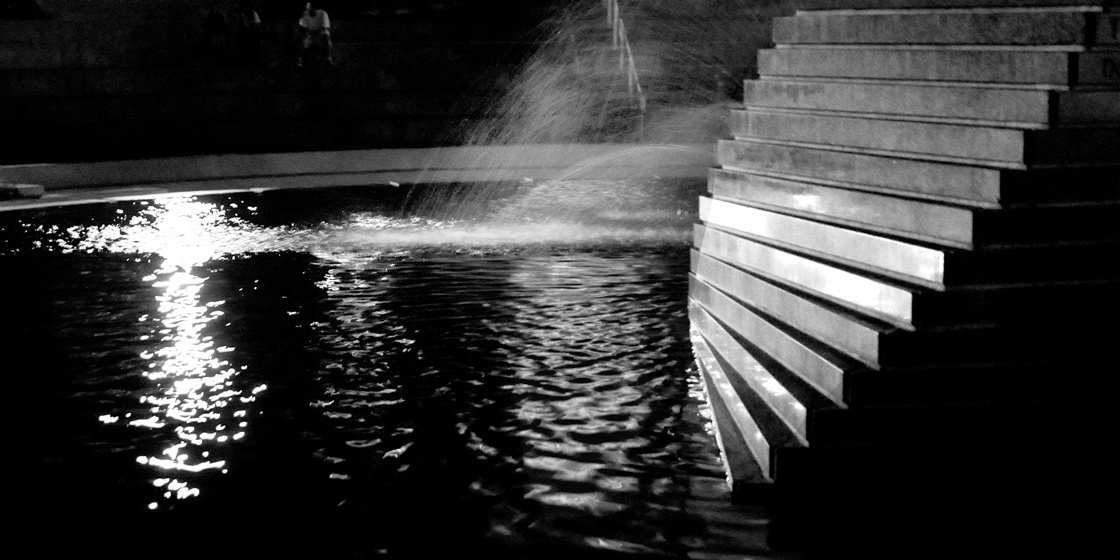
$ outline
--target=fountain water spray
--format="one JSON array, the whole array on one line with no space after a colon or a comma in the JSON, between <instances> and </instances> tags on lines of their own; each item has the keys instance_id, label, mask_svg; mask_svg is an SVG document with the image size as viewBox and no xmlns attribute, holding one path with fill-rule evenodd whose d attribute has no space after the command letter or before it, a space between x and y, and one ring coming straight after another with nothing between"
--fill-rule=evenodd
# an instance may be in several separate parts
<instances>
[{"instance_id":1,"label":"fountain water spray","mask_svg":"<svg viewBox=\"0 0 1120 560\"><path fill-rule=\"evenodd\" d=\"M753 76L755 50L769 43L769 21L773 15L792 11L787 0L747 2L740 0L715 0L699 3L618 1L617 6L628 30L629 46L645 100L636 99L619 64L603 2L597 0L558 3L551 8L551 15L534 31L539 47L526 58L510 90L490 102L484 113L490 118L468 134L468 146L505 148L499 152L483 152L470 168L492 170L493 185L463 189L429 189L424 196L410 197L410 209L450 208L450 216L461 219L480 216L481 210L496 199L512 196L529 196L543 188L558 188L553 179L612 179L632 196L651 182L627 180L668 177L691 165L694 179L703 176L695 171L712 165L714 141L727 136L726 108L741 96L742 80ZM541 146L556 146L557 166L535 171L518 184L508 182L509 169L522 167L526 159L539 156ZM611 204L595 196L611 189L583 192L579 204L555 207L555 219L573 219L583 209ZM574 145L586 146L580 158L561 151ZM542 198L575 202L575 197L548 196ZM498 214L503 219L513 219L508 211Z\"/></svg>"}]
</instances>

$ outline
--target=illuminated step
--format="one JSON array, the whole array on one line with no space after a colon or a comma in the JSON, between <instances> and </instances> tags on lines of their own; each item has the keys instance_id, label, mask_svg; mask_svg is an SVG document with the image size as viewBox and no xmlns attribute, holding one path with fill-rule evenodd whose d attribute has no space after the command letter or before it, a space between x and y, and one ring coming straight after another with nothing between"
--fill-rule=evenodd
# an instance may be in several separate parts
<instances>
[{"instance_id":1,"label":"illuminated step","mask_svg":"<svg viewBox=\"0 0 1120 560\"><path fill-rule=\"evenodd\" d=\"M727 372L712 352L698 325L711 320L701 309L689 314L696 316L690 331L690 338L698 367L705 384L705 390L713 415L717 441L725 460L725 464L729 472L733 495L740 494L742 486L771 482L770 459L770 444L761 428L751 415L735 389ZM752 358L744 352L737 360L741 369L749 371L762 367L751 363ZM714 337L722 336L716 324ZM739 376L737 369L730 369L732 375ZM712 333L714 328L709 327L707 332Z\"/></svg>"},{"instance_id":2,"label":"illuminated step","mask_svg":"<svg viewBox=\"0 0 1120 560\"><path fill-rule=\"evenodd\" d=\"M709 190L716 198L755 207L845 226L943 245L965 248L1103 240L1120 240L1120 202L1089 204L1018 207L1000 210L979 210L851 190L747 173L715 169L710 171Z\"/></svg>"},{"instance_id":3,"label":"illuminated step","mask_svg":"<svg viewBox=\"0 0 1120 560\"><path fill-rule=\"evenodd\" d=\"M1079 420L1052 418L1052 409L1030 401L953 403L933 403L922 406L835 406L813 391L822 389L813 376L820 371L817 361L833 363L826 348L808 344L762 315L693 278L690 284L692 324L707 340L715 354L723 356L729 383L740 398L752 418L760 418L756 406L747 405L747 401L759 401L801 442L816 446L927 442L980 442L990 437L990 431L1008 428L1023 437L1055 428L1051 424L1073 427ZM938 369L920 372L899 372L894 374L919 378L929 385L938 384ZM850 365L838 374L845 395L852 391L843 384L865 368Z\"/></svg>"},{"instance_id":4,"label":"illuminated step","mask_svg":"<svg viewBox=\"0 0 1120 560\"><path fill-rule=\"evenodd\" d=\"M1120 163L1120 126L1069 127L1046 130L1021 130L995 127L850 117L831 114L789 111L734 110L732 114L732 130L736 138L771 140L875 154L1022 169L1030 165L1087 164Z\"/></svg>"},{"instance_id":5,"label":"illuminated step","mask_svg":"<svg viewBox=\"0 0 1120 560\"><path fill-rule=\"evenodd\" d=\"M953 82L1042 86L1054 88L1081 86L1120 85L1120 50L1113 48L1096 49L1083 52L966 49L930 46L922 47L896 47L869 46L844 48L803 48L793 47L758 50L759 74L764 77L802 77Z\"/></svg>"},{"instance_id":6,"label":"illuminated step","mask_svg":"<svg viewBox=\"0 0 1120 560\"><path fill-rule=\"evenodd\" d=\"M1050 9L959 10L838 12L801 12L795 16L774 18L772 38L775 44L888 44L912 45L933 44L968 45L1066 45L1077 46L1115 44L1120 43L1120 34L1111 24L1111 16L1098 17L1100 8L1086 10L1054 8Z\"/></svg>"},{"instance_id":7,"label":"illuminated step","mask_svg":"<svg viewBox=\"0 0 1120 560\"><path fill-rule=\"evenodd\" d=\"M738 400L743 406L739 411L749 415L770 452L768 459L762 459L772 476L774 449L805 446L810 436L810 415L812 411L837 408L832 402L787 370L777 361L751 342L745 340L734 324L726 324L700 300L694 298L688 303L691 328L702 337L730 387L722 386L719 394L732 402ZM763 447L751 442L752 453L765 451ZM750 431L751 426L744 422L746 436L757 438Z\"/></svg>"},{"instance_id":8,"label":"illuminated step","mask_svg":"<svg viewBox=\"0 0 1120 560\"><path fill-rule=\"evenodd\" d=\"M747 307L694 276L690 276L689 293L691 301L698 304L738 336L744 339L795 376L804 386L799 392L796 384L784 383L787 391L796 391L799 402L813 401L814 395L822 395L838 405L844 401L844 372L865 368L866 366L793 329L772 320L755 309Z\"/></svg>"},{"instance_id":9,"label":"illuminated step","mask_svg":"<svg viewBox=\"0 0 1120 560\"><path fill-rule=\"evenodd\" d=\"M765 176L725 170L711 170L709 180L709 191L718 198L800 216L920 239L937 243L968 247L973 243L974 211L966 208L919 201Z\"/></svg>"},{"instance_id":10,"label":"illuminated step","mask_svg":"<svg viewBox=\"0 0 1120 560\"><path fill-rule=\"evenodd\" d=\"M1115 188L1120 166L1111 166L1018 170L1010 170L907 159L764 141L740 139L718 141L718 163L725 167L796 180L870 191L947 201L954 203L993 208L1003 205L1120 200L1120 189Z\"/></svg>"},{"instance_id":11,"label":"illuminated step","mask_svg":"<svg viewBox=\"0 0 1120 560\"><path fill-rule=\"evenodd\" d=\"M911 325L914 317L914 288L907 288L891 282L867 277L720 230L697 224L694 228L694 247L702 253L743 268L770 280L793 286L875 317L901 325Z\"/></svg>"},{"instance_id":12,"label":"illuminated step","mask_svg":"<svg viewBox=\"0 0 1120 560\"><path fill-rule=\"evenodd\" d=\"M697 225L695 247L702 255L758 276L787 290L812 295L859 314L907 329L944 326L978 325L1064 323L1120 316L1120 279L1098 281L958 287L939 292L903 286L886 280L870 278L715 229ZM870 357L875 329L849 327L844 336L855 337L850 343L836 342L836 347L858 357ZM758 290L756 283L733 275L729 281L721 279L713 282L740 282ZM712 272L705 279L722 278L723 272ZM792 303L782 301L790 310L797 309ZM823 332L806 327L804 332L817 333ZM807 321L829 321L815 316ZM773 311L773 304L759 304Z\"/></svg>"},{"instance_id":13,"label":"illuminated step","mask_svg":"<svg viewBox=\"0 0 1120 560\"><path fill-rule=\"evenodd\" d=\"M703 283L691 285L694 299L719 299L707 292L715 289L741 304L764 313L770 320L841 352L875 369L900 370L947 366L958 367L969 364L1008 364L1059 363L1073 356L1082 361L1100 361L1111 357L1111 340L1120 337L1120 322L1103 307L1100 313L1087 313L1066 317L1064 321L993 322L920 328L916 330L906 330L876 321L822 299L771 283L710 256L693 252L691 267L693 275ZM1114 296L1112 310L1117 308Z\"/></svg>"},{"instance_id":14,"label":"illuminated step","mask_svg":"<svg viewBox=\"0 0 1120 560\"><path fill-rule=\"evenodd\" d=\"M701 197L699 217L703 222L796 250L810 253L818 257L916 283L943 286L945 279L945 251L886 238L871 234L832 226L724 201Z\"/></svg>"},{"instance_id":15,"label":"illuminated step","mask_svg":"<svg viewBox=\"0 0 1120 560\"><path fill-rule=\"evenodd\" d=\"M885 334L899 329L896 327L870 320L812 297L796 293L693 249L691 253L691 272L699 280L726 293L733 294L753 307L778 318L791 327L829 344L834 348L868 364L877 365L879 361L880 341Z\"/></svg>"},{"instance_id":16,"label":"illuminated step","mask_svg":"<svg viewBox=\"0 0 1120 560\"><path fill-rule=\"evenodd\" d=\"M763 79L744 82L744 100L747 108L843 111L886 116L895 115L957 121L972 121L1026 128L1039 128L1055 125L1120 121L1120 91L1077 91L1059 92L991 87L919 85L888 83L862 83Z\"/></svg>"},{"instance_id":17,"label":"illuminated step","mask_svg":"<svg viewBox=\"0 0 1120 560\"><path fill-rule=\"evenodd\" d=\"M829 268L824 276L812 278L813 282L841 282L860 295L846 296L859 300L883 290L886 284L877 282L870 286L864 285L863 280L886 278L939 291L969 287L1073 282L1078 283L1113 280L1117 278L1115 259L1120 243L1106 242L1044 246L1012 246L970 251L934 248L895 240L710 199L701 199L701 215L706 224L696 226L695 246L715 255L716 250L737 256L722 259L737 262L741 250L750 257L776 261L784 274L798 276L813 270L804 260L815 261ZM763 251L745 241L760 243L780 251L782 256ZM856 278L836 278L833 270L849 270ZM864 301L865 307L880 308L876 301ZM795 265L787 255L803 257Z\"/></svg>"},{"instance_id":18,"label":"illuminated step","mask_svg":"<svg viewBox=\"0 0 1120 560\"><path fill-rule=\"evenodd\" d=\"M693 300L689 305L691 330L703 343L703 347L697 352L698 362L705 370L717 391L716 396L729 407L736 430L768 478L772 477L773 449L780 447L796 447L805 445L807 408L790 393L735 337L708 312ZM720 430L725 435L736 435L726 430Z\"/></svg>"}]
</instances>

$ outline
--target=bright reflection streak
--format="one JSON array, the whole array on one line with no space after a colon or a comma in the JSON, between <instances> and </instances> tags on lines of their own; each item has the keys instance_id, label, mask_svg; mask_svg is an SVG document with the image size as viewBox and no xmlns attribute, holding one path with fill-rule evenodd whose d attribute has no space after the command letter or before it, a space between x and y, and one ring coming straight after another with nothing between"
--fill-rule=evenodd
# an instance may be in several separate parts
<instances>
[{"instance_id":1,"label":"bright reflection streak","mask_svg":"<svg viewBox=\"0 0 1120 560\"><path fill-rule=\"evenodd\" d=\"M146 212L151 226L132 232L132 240L143 250L161 255L164 259L156 273L144 279L163 291L157 296L158 310L157 316L140 318L152 329L145 339L155 343L154 347L140 355L150 362L145 376L153 382L153 390L139 399L151 416L130 421L128 425L142 429L168 430L175 437L166 447L151 456L138 456L137 462L153 469L161 475L153 480L153 487L164 489L162 496L166 501L197 497L201 490L192 484L189 474L225 469L226 460L208 458L221 450L221 444L231 439L226 427L245 415L245 410L236 408L254 400L254 395L265 387L261 386L247 392L239 389L234 382L239 370L221 356L235 350L230 347L218 347L204 332L214 319L222 315L221 301L202 303L201 294L207 278L193 274L195 267L220 256L223 251L215 244L206 243L215 229L222 229L224 217L215 205L186 198L172 198L153 205ZM189 476L183 480L167 477L174 473ZM231 436L235 440L244 436L243 430ZM154 502L149 507L157 509L159 502Z\"/></svg>"}]
</instances>

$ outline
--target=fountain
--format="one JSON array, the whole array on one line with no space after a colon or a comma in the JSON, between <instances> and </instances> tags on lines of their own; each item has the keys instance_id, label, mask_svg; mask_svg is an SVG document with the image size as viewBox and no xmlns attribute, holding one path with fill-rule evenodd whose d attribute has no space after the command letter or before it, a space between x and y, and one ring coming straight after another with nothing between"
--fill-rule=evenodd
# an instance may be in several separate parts
<instances>
[{"instance_id":1,"label":"fountain","mask_svg":"<svg viewBox=\"0 0 1120 560\"><path fill-rule=\"evenodd\" d=\"M23 483L8 498L21 513L16 536L50 525L59 539L35 545L46 553L118 553L124 547L173 557L270 555L423 557L468 552L500 557L641 556L751 553L784 556L769 546L767 509L732 504L687 333L685 264L697 192L712 158L711 142L723 132L727 85L712 68L700 70L705 86L692 92L652 69L643 82L651 110L639 120L611 75L588 70L589 105L549 77L574 39L550 40L505 105L499 125L482 127L465 147L196 156L100 163L9 166L0 172L8 182L47 186L41 198L0 202L0 259L5 264L0 293L20 295L5 302L0 348L17 371L0 408L11 454L5 473ZM646 53L633 24L635 53L666 67L678 53L665 44Z\"/></svg>"}]
</instances>

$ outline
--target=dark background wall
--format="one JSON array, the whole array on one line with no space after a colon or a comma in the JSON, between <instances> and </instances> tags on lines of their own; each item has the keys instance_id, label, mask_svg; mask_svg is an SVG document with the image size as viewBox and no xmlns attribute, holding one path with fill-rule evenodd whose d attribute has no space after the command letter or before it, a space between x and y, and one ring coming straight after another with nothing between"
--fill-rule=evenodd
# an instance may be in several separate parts
<instances>
[{"instance_id":1,"label":"dark background wall","mask_svg":"<svg viewBox=\"0 0 1120 560\"><path fill-rule=\"evenodd\" d=\"M301 69L295 66L296 24L304 2L296 0L253 0L263 22L259 55L237 40L234 22L237 0L217 0L228 19L227 33L215 49L202 28L209 0L39 0L40 11L25 0L6 0L0 26L0 117L7 139L0 163L18 163L126 159L200 153L247 153L459 144L476 124L487 120L490 103L499 98L535 45L533 34L546 4L505 0L393 1L324 0L333 24L335 66L329 67L310 57Z\"/></svg>"}]
</instances>

